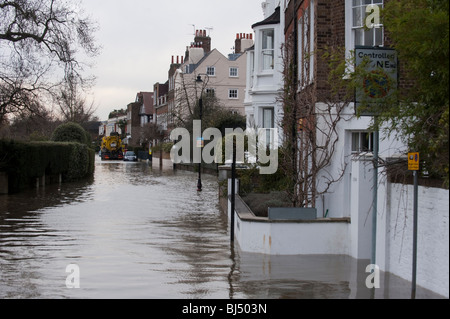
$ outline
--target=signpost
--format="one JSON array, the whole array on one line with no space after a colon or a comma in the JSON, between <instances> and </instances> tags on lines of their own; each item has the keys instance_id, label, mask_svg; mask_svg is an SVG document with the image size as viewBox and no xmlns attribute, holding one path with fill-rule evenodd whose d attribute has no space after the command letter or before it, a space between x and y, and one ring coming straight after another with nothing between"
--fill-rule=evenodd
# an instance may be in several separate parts
<instances>
[{"instance_id":1,"label":"signpost","mask_svg":"<svg viewBox=\"0 0 450 319\"><path fill-rule=\"evenodd\" d=\"M355 49L355 57L356 67L365 66L365 76L361 84L355 91L355 112L357 112L359 107L363 107L362 111L358 113L362 116L373 116L375 124L373 159L374 165L373 180L372 245L372 256L371 260L372 264L376 265L376 244L377 222L378 182L379 139L379 132L377 114L370 107L387 102L395 92L397 88L398 76L398 57L397 53L394 49L375 47L356 46Z\"/></svg>"},{"instance_id":2,"label":"signpost","mask_svg":"<svg viewBox=\"0 0 450 319\"><path fill-rule=\"evenodd\" d=\"M413 255L412 278L412 288L411 299L415 299L416 295L416 288L417 266L417 245L418 223L418 171L420 170L420 166L419 162L420 158L420 153L408 153L408 170L413 171L414 177L414 219L413 224L414 222L413 239Z\"/></svg>"}]
</instances>

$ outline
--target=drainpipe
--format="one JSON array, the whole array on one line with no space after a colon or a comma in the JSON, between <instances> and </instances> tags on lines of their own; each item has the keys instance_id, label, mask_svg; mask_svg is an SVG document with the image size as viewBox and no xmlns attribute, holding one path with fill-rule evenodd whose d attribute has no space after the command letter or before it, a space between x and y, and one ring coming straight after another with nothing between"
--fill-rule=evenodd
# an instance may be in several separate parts
<instances>
[{"instance_id":1,"label":"drainpipe","mask_svg":"<svg viewBox=\"0 0 450 319\"><path fill-rule=\"evenodd\" d=\"M231 243L233 243L235 238L235 234L234 236L235 231L234 226L235 228L235 212L236 186L236 146L235 137L233 137L233 154L232 165L231 180L232 184L231 189L231 212L230 239Z\"/></svg>"},{"instance_id":2,"label":"drainpipe","mask_svg":"<svg viewBox=\"0 0 450 319\"><path fill-rule=\"evenodd\" d=\"M378 190L378 171L379 149L379 133L378 120L379 119L375 118L375 122L376 128L374 134L374 164L373 162L374 167L373 180L373 210L372 215L373 213L372 220L372 251L371 264L376 266L376 247L377 233L376 235L377 229L377 212Z\"/></svg>"}]
</instances>

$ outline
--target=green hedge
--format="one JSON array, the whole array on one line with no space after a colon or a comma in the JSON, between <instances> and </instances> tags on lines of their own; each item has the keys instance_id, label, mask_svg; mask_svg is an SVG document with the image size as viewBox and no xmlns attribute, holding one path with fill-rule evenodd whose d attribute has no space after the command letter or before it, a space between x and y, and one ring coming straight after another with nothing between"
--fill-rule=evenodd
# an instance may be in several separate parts
<instances>
[{"instance_id":1,"label":"green hedge","mask_svg":"<svg viewBox=\"0 0 450 319\"><path fill-rule=\"evenodd\" d=\"M36 178L44 176L55 176L61 174L64 182L76 181L93 175L95 167L95 152L86 145L77 143L53 142L31 142L27 143L14 141L0 141L0 170L7 172L9 179L9 184L10 192L17 192L35 184Z\"/></svg>"}]
</instances>

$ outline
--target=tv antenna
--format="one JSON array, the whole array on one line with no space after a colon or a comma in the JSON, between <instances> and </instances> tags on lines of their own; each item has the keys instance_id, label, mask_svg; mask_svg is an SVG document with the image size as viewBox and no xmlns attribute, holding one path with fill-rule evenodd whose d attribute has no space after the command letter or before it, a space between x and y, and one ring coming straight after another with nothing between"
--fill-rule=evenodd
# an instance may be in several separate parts
<instances>
[{"instance_id":1,"label":"tv antenna","mask_svg":"<svg viewBox=\"0 0 450 319\"><path fill-rule=\"evenodd\" d=\"M196 28L195 24L189 24L193 27L193 31L192 35L195 36L196 30Z\"/></svg>"},{"instance_id":2,"label":"tv antenna","mask_svg":"<svg viewBox=\"0 0 450 319\"><path fill-rule=\"evenodd\" d=\"M212 30L213 32L214 28L212 27L205 27L206 30L208 30L208 35L206 36L210 37L211 33Z\"/></svg>"}]
</instances>

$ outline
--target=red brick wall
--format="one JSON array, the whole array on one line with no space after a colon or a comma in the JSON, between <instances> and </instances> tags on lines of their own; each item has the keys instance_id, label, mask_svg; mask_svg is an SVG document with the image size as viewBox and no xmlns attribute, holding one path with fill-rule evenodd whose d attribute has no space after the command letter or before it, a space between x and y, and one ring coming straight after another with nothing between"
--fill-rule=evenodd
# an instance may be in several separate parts
<instances>
[{"instance_id":1,"label":"red brick wall","mask_svg":"<svg viewBox=\"0 0 450 319\"><path fill-rule=\"evenodd\" d=\"M345 48L345 0L314 0L315 11L314 27L316 59L314 59L314 81L317 97L326 97L330 90L330 85L328 82L328 76L330 71L326 62L320 56L330 48L338 49L339 48ZM294 31L294 11L298 15L302 7L306 2L306 0L298 0L296 1L290 1L289 5L285 13L285 19L286 23L285 30L285 38L287 39ZM405 64L400 61L399 69L400 69L399 87L403 90L413 88L413 83L400 74L402 74L401 70L405 68ZM388 32L385 32L385 46L389 46L391 42L389 38ZM342 52L342 59L345 58L343 50ZM385 0L387 3L389 0Z\"/></svg>"}]
</instances>

